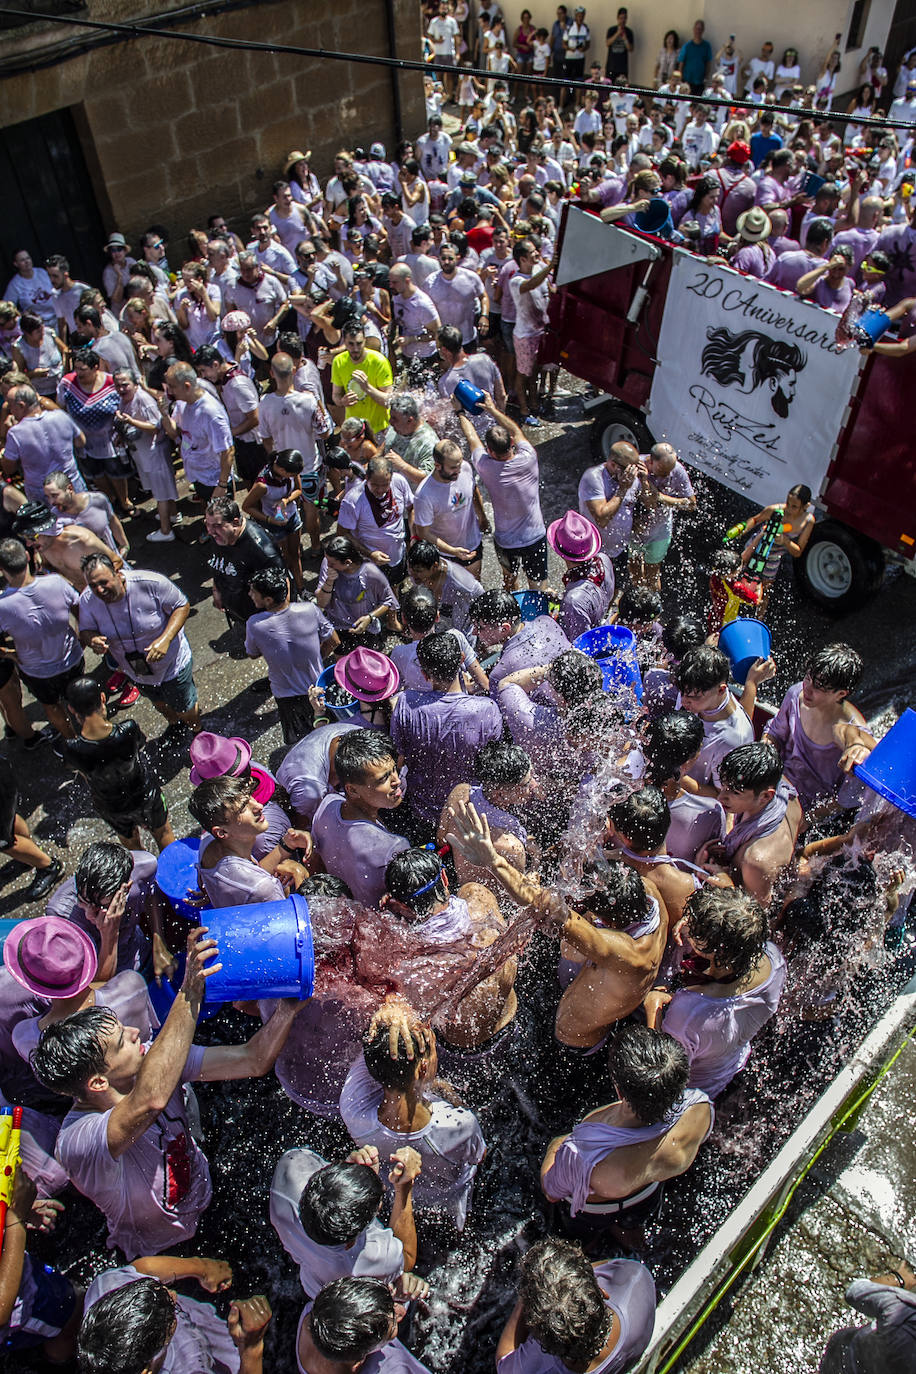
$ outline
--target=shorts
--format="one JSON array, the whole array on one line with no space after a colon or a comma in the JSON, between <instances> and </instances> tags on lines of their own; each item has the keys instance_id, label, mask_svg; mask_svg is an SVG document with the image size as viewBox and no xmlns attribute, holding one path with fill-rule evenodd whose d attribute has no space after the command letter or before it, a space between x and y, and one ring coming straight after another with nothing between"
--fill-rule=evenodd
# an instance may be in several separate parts
<instances>
[{"instance_id":1,"label":"shorts","mask_svg":"<svg viewBox=\"0 0 916 1374\"><path fill-rule=\"evenodd\" d=\"M648 565L657 565L663 562L671 543L671 536L667 534L664 538L644 542L634 541L630 547L630 551Z\"/></svg>"},{"instance_id":2,"label":"shorts","mask_svg":"<svg viewBox=\"0 0 916 1374\"><path fill-rule=\"evenodd\" d=\"M302 530L302 518L296 509L290 518L282 529L276 526L267 526L267 531L275 546L282 549L290 535Z\"/></svg>"},{"instance_id":3,"label":"shorts","mask_svg":"<svg viewBox=\"0 0 916 1374\"><path fill-rule=\"evenodd\" d=\"M190 662L174 677L157 684L136 683L142 695L155 703L162 703L179 714L189 713L197 704L198 696L193 677L193 661Z\"/></svg>"},{"instance_id":4,"label":"shorts","mask_svg":"<svg viewBox=\"0 0 916 1374\"><path fill-rule=\"evenodd\" d=\"M15 660L3 657L0 661L0 690L6 687L14 675L16 668Z\"/></svg>"},{"instance_id":5,"label":"shorts","mask_svg":"<svg viewBox=\"0 0 916 1374\"><path fill-rule=\"evenodd\" d=\"M14 1330L8 1335L3 1347L8 1351L33 1348L58 1335L73 1315L77 1301L73 1285L56 1269L42 1264L26 1253L25 1264L30 1267L35 1290L30 1312L24 1324Z\"/></svg>"},{"instance_id":6,"label":"shorts","mask_svg":"<svg viewBox=\"0 0 916 1374\"><path fill-rule=\"evenodd\" d=\"M44 706L55 706L63 701L66 688L72 681L84 675L85 671L84 659L82 654L77 663L68 670L48 677L35 677L26 673L20 667L20 677L38 703Z\"/></svg>"},{"instance_id":7,"label":"shorts","mask_svg":"<svg viewBox=\"0 0 916 1374\"><path fill-rule=\"evenodd\" d=\"M445 554L441 555L445 560L466 568L471 566L476 562L482 560L483 552L482 541L474 551L469 559L465 560Z\"/></svg>"},{"instance_id":8,"label":"shorts","mask_svg":"<svg viewBox=\"0 0 916 1374\"><path fill-rule=\"evenodd\" d=\"M546 580L548 573L548 547L546 533L534 542L524 546L509 548L500 545L494 537L494 549L500 566L514 578L520 564L529 580L540 582Z\"/></svg>"},{"instance_id":9,"label":"shorts","mask_svg":"<svg viewBox=\"0 0 916 1374\"><path fill-rule=\"evenodd\" d=\"M247 441L236 440L234 447L234 454L235 466L242 481L249 485L256 481L259 474L263 469L269 457L260 443Z\"/></svg>"},{"instance_id":10,"label":"shorts","mask_svg":"<svg viewBox=\"0 0 916 1374\"><path fill-rule=\"evenodd\" d=\"M509 351L513 351L515 325L516 321L508 321L501 317L500 320L500 333L505 348Z\"/></svg>"},{"instance_id":11,"label":"shorts","mask_svg":"<svg viewBox=\"0 0 916 1374\"><path fill-rule=\"evenodd\" d=\"M5 759L0 759L0 851L10 848L14 841L14 827L19 801L19 793L11 766Z\"/></svg>"},{"instance_id":12,"label":"shorts","mask_svg":"<svg viewBox=\"0 0 916 1374\"><path fill-rule=\"evenodd\" d=\"M97 480L101 477L123 479L134 475L134 468L128 455L115 453L102 458L91 457L84 452L80 458L80 465L89 481Z\"/></svg>"},{"instance_id":13,"label":"shorts","mask_svg":"<svg viewBox=\"0 0 916 1374\"><path fill-rule=\"evenodd\" d=\"M452 67L456 67L456 61L454 55L435 55L434 60L437 66Z\"/></svg>"},{"instance_id":14,"label":"shorts","mask_svg":"<svg viewBox=\"0 0 916 1374\"><path fill-rule=\"evenodd\" d=\"M212 499L216 491L216 484L210 485L197 481L195 481L191 484L198 499L206 503ZM223 494L230 498L234 497L234 486L232 477L230 475L230 479Z\"/></svg>"},{"instance_id":15,"label":"shorts","mask_svg":"<svg viewBox=\"0 0 916 1374\"><path fill-rule=\"evenodd\" d=\"M406 550L403 559L396 565L382 565L381 570L384 574L392 587L397 590L404 581L407 575L407 571Z\"/></svg>"},{"instance_id":16,"label":"shorts","mask_svg":"<svg viewBox=\"0 0 916 1374\"><path fill-rule=\"evenodd\" d=\"M657 1219L661 1210L664 1194L664 1182L649 1185L628 1197L614 1202L595 1204L585 1204L574 1217L570 1215L569 1204L564 1200L557 1204L557 1216L561 1229L568 1235L584 1240L604 1234L610 1222L629 1229Z\"/></svg>"},{"instance_id":17,"label":"shorts","mask_svg":"<svg viewBox=\"0 0 916 1374\"><path fill-rule=\"evenodd\" d=\"M154 832L164 827L168 819L168 809L162 793L157 786L150 790L137 807L113 812L95 802L97 814L118 834L120 840L129 841L133 835L135 829L142 827Z\"/></svg>"},{"instance_id":18,"label":"shorts","mask_svg":"<svg viewBox=\"0 0 916 1374\"><path fill-rule=\"evenodd\" d=\"M543 334L520 337L516 332L514 339L514 350L517 370L524 376L531 376L536 371L538 354Z\"/></svg>"},{"instance_id":19,"label":"shorts","mask_svg":"<svg viewBox=\"0 0 916 1374\"><path fill-rule=\"evenodd\" d=\"M285 746L291 747L301 741L313 728L314 715L311 704L307 695L296 695L275 699L277 704L279 719Z\"/></svg>"}]
</instances>

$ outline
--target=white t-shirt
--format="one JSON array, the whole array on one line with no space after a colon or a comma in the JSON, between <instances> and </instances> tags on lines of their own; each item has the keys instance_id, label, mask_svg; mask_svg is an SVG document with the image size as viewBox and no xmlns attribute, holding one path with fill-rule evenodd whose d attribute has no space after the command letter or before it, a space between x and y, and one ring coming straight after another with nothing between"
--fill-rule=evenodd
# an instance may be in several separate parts
<instances>
[{"instance_id":1,"label":"white t-shirt","mask_svg":"<svg viewBox=\"0 0 916 1374\"><path fill-rule=\"evenodd\" d=\"M437 57L452 57L455 52L455 41L459 33L459 25L453 16L435 16L430 22L427 31L428 35L433 41L434 52Z\"/></svg>"},{"instance_id":2,"label":"white t-shirt","mask_svg":"<svg viewBox=\"0 0 916 1374\"><path fill-rule=\"evenodd\" d=\"M755 80L762 75L768 82L772 82L775 69L773 60L764 61L760 58L756 57L751 59L747 64L748 73L745 90L746 94L750 94L753 90Z\"/></svg>"},{"instance_id":3,"label":"white t-shirt","mask_svg":"<svg viewBox=\"0 0 916 1374\"><path fill-rule=\"evenodd\" d=\"M383 1099L383 1087L369 1076L364 1059L360 1056L350 1069L340 1099L341 1117L357 1145L376 1145L383 1160L405 1145L419 1151L423 1161L423 1170L413 1186L414 1206L442 1209L452 1217L459 1231L464 1226L477 1165L483 1157L486 1147L477 1119L468 1108L453 1106L433 1092L427 1092L424 1098L431 1113L430 1121L422 1130L414 1132L394 1132L379 1122L378 1111Z\"/></svg>"},{"instance_id":4,"label":"white t-shirt","mask_svg":"<svg viewBox=\"0 0 916 1374\"><path fill-rule=\"evenodd\" d=\"M208 486L216 486L220 480L220 454L234 446L227 413L219 402L205 392L193 402L177 402L172 412L172 419L180 434L180 448L185 474L189 482L198 482Z\"/></svg>"},{"instance_id":5,"label":"white t-shirt","mask_svg":"<svg viewBox=\"0 0 916 1374\"><path fill-rule=\"evenodd\" d=\"M515 307L515 336L519 338L535 337L542 334L546 326L549 297L549 287L547 278L538 286L526 292L521 291L522 285L531 281L531 275L524 275L519 271L511 276L508 282L509 292Z\"/></svg>"},{"instance_id":6,"label":"white t-shirt","mask_svg":"<svg viewBox=\"0 0 916 1374\"><path fill-rule=\"evenodd\" d=\"M406 550L405 518L414 501L414 494L406 478L401 473L392 473L391 488L394 502L390 517L380 526L376 520L369 501L365 494L365 483L356 483L348 491L341 502L338 518L338 526L341 531L350 531L371 552L378 551L388 556L391 566L396 566L403 560Z\"/></svg>"},{"instance_id":7,"label":"white t-shirt","mask_svg":"<svg viewBox=\"0 0 916 1374\"><path fill-rule=\"evenodd\" d=\"M315 439L327 430L324 414L316 398L310 391L291 391L284 396L270 392L260 400L259 427L263 436L272 439L274 453L287 449L297 449L303 454L305 473L313 473L321 466Z\"/></svg>"},{"instance_id":8,"label":"white t-shirt","mask_svg":"<svg viewBox=\"0 0 916 1374\"><path fill-rule=\"evenodd\" d=\"M448 483L440 481L433 473L422 481L415 494L414 515L417 525L431 528L435 535L454 547L474 551L481 544L481 534L473 499L475 483L474 470L465 460L456 480Z\"/></svg>"},{"instance_id":9,"label":"white t-shirt","mask_svg":"<svg viewBox=\"0 0 916 1374\"><path fill-rule=\"evenodd\" d=\"M306 1234L299 1217L299 1201L305 1187L313 1175L328 1164L321 1156L304 1147L286 1151L277 1163L270 1188L270 1220L284 1248L299 1268L301 1285L307 1297L314 1298L326 1284L343 1277L374 1277L388 1283L396 1282L403 1271L403 1246L390 1230L375 1217L351 1245L321 1245Z\"/></svg>"},{"instance_id":10,"label":"white t-shirt","mask_svg":"<svg viewBox=\"0 0 916 1374\"><path fill-rule=\"evenodd\" d=\"M491 458L482 446L473 452L472 459L492 504L495 540L505 549L523 548L545 536L545 524L540 505L539 492L539 466L536 452L530 444L521 439L516 445L512 456L504 460Z\"/></svg>"}]
</instances>

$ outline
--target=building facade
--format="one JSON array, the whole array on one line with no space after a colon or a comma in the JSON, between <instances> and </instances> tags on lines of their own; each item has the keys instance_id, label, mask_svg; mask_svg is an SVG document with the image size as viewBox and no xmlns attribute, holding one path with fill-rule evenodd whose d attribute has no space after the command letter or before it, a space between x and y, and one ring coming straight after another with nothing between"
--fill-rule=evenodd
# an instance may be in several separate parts
<instances>
[{"instance_id":1,"label":"building facade","mask_svg":"<svg viewBox=\"0 0 916 1374\"><path fill-rule=\"evenodd\" d=\"M132 242L152 221L165 225L174 239L216 212L244 225L250 212L271 202L271 187L291 149L311 150L317 175L329 175L335 150L382 140L390 150L399 136L412 136L424 128L421 75L337 60L206 46L166 36L138 36L42 21L4 29L0 46L0 166L5 192L0 228L0 268L9 274L12 253L27 246L37 260L55 250L70 256L72 270L97 280L104 236L118 228ZM209 0L179 8L152 0L51 0L57 12L104 23L152 23L171 32L415 59L419 55L420 29L417 0L338 0L330 7L313 0Z\"/></svg>"}]
</instances>

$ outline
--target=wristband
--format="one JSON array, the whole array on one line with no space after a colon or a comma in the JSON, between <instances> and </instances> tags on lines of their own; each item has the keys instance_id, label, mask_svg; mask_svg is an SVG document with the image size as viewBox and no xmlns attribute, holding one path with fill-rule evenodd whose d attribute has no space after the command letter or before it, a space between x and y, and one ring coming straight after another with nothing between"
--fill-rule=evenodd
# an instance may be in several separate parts
<instances>
[{"instance_id":1,"label":"wristband","mask_svg":"<svg viewBox=\"0 0 916 1374\"><path fill-rule=\"evenodd\" d=\"M330 723L330 717L326 715L313 718L313 726L316 726L327 723Z\"/></svg>"},{"instance_id":2,"label":"wristband","mask_svg":"<svg viewBox=\"0 0 916 1374\"><path fill-rule=\"evenodd\" d=\"M298 852L297 850L288 846L282 839L278 842L278 846L287 854L294 857Z\"/></svg>"}]
</instances>

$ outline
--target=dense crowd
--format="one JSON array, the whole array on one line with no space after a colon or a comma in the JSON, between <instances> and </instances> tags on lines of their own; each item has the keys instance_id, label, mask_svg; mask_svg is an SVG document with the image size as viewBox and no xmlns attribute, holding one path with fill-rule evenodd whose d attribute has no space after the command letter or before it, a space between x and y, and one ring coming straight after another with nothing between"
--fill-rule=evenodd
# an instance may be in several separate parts
<instances>
[{"instance_id":1,"label":"dense crowd","mask_svg":"<svg viewBox=\"0 0 916 1374\"><path fill-rule=\"evenodd\" d=\"M563 204L571 198L606 221L655 232L841 313L857 292L890 312L898 333L876 347L905 355L916 337L912 137L856 125L877 108L916 123L916 51L891 80L875 49L863 63L861 92L844 117L833 108L839 48L807 89L795 49L744 60L732 37L714 53L698 22L689 41L665 34L654 101L624 91L635 40L625 8L586 78L592 38L581 7L536 30L526 9L511 39L499 11L440 1L426 17L430 57L455 73L426 79L427 130L413 142L340 151L323 185L306 150L293 150L244 242L216 212L180 246L152 224L136 246L112 232L98 283L78 282L57 253L38 267L23 247L1 305L0 706L13 742L1 763L3 851L35 874L22 896L48 905L7 934L0 973L0 1091L24 1111L22 1156L0 1252L0 1333L9 1354L30 1349L105 1374L211 1370L260 1374L271 1305L264 1296L232 1302L227 1321L188 1291L227 1292L232 1265L195 1254L194 1235L213 1194L191 1084L274 1074L301 1112L347 1129L352 1148L329 1160L302 1146L280 1156L263 1207L302 1281L303 1318L282 1366L313 1374L425 1370L408 1348L407 1309L427 1296L417 1254L448 1255L473 1212L475 1179L488 1165L480 1112L511 1089L536 1120L564 1127L546 1146L540 1175L548 1233L523 1255L519 1294L494 1355L501 1374L629 1369L651 1340L657 1293L644 1257L646 1229L664 1227L665 1185L688 1171L713 1130L717 1101L746 1068L755 1037L783 1004L813 1029L831 1024L859 967L836 951L839 937L860 955L901 923L912 882L898 867L908 819L853 775L877 743L852 699L864 664L842 641L813 647L806 673L771 714L756 702L774 660L758 657L741 684L717 636L741 606L763 617L780 568L803 553L815 523L811 491L800 485L744 523L741 553L722 553L705 596L683 580L673 614L662 600L664 563L677 525L698 507L690 476L672 446L617 443L580 477L577 507L546 524L532 430L556 411L557 370L543 351ZM261 1025L245 1044L193 1043L208 984L223 968L206 911L282 902L293 892L308 898L317 954L315 997L239 1003ZM139 534L155 544L192 543L230 629L265 666L286 749L275 775L255 759L250 741L211 730L197 700L189 601L176 581L135 559ZM113 835L83 851L71 876L36 843L20 810L12 764L20 750L53 752L85 782L88 804ZM71 1185L104 1215L113 1263L83 1292L30 1252L29 1231L53 1227ZM157 858L177 838L132 705L143 695L165 719L161 744L189 761L194 858L180 892L156 882ZM877 1323L849 1336L824 1369L867 1369L890 1325L913 1345L912 1318L898 1314L916 1279L906 1266L849 1294ZM550 954L531 1006L515 985L532 934ZM613 625L626 668L609 674L580 637ZM580 82L563 100L537 86L549 74ZM443 132L442 101L455 99L461 131ZM490 536L502 585L481 581ZM493 75L485 91L461 66L474 60ZM35 731L23 686L48 720ZM510 94L500 76L530 77Z\"/></svg>"}]
</instances>

